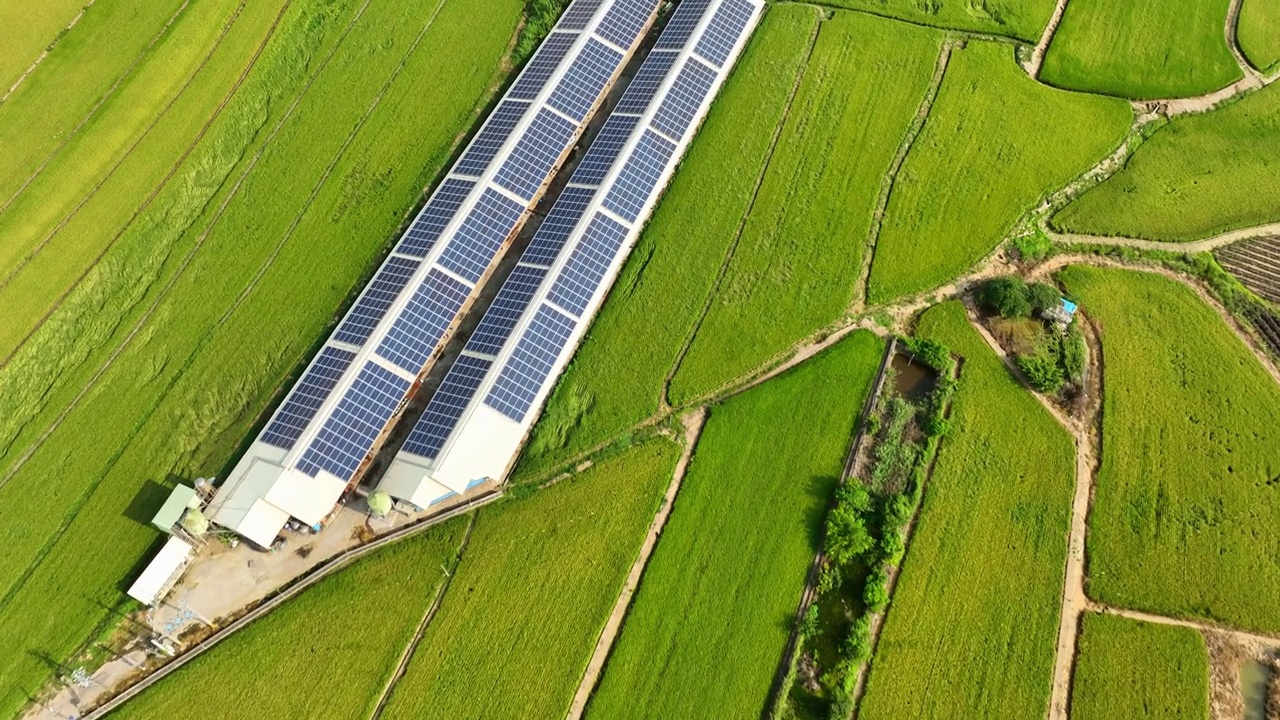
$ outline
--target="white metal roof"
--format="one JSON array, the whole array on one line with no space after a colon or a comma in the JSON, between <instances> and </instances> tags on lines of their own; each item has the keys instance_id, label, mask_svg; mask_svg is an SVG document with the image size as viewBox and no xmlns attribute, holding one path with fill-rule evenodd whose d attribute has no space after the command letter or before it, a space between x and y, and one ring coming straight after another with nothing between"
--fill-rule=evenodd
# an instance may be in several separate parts
<instances>
[{"instance_id":1,"label":"white metal roof","mask_svg":"<svg viewBox=\"0 0 1280 720\"><path fill-rule=\"evenodd\" d=\"M128 590L127 594L150 607L161 600L181 574L194 551L190 544L176 536L170 536L162 548Z\"/></svg>"}]
</instances>

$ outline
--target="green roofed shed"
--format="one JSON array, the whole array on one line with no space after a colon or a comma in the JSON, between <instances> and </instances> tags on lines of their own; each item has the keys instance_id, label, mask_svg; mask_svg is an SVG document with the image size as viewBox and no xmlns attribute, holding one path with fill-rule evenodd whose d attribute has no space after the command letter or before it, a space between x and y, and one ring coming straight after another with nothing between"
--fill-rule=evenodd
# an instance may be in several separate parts
<instances>
[{"instance_id":1,"label":"green roofed shed","mask_svg":"<svg viewBox=\"0 0 1280 720\"><path fill-rule=\"evenodd\" d=\"M162 531L171 534L173 528L181 519L186 509L190 507L199 507L200 501L193 487L180 484L174 487L171 493L160 510L152 520L152 524Z\"/></svg>"}]
</instances>

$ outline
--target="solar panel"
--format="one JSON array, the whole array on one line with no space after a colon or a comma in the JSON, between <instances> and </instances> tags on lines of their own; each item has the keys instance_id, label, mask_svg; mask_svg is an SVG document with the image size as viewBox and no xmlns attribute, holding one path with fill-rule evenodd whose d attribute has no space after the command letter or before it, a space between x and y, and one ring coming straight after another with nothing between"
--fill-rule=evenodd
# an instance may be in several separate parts
<instances>
[{"instance_id":1,"label":"solar panel","mask_svg":"<svg viewBox=\"0 0 1280 720\"><path fill-rule=\"evenodd\" d=\"M596 213L558 276L547 299L577 316L582 317L608 267L614 260L627 234L627 228L603 214Z\"/></svg>"},{"instance_id":2,"label":"solar panel","mask_svg":"<svg viewBox=\"0 0 1280 720\"><path fill-rule=\"evenodd\" d=\"M577 120L582 121L599 98L621 60L622 55L592 37L567 70L548 100L549 105Z\"/></svg>"},{"instance_id":3,"label":"solar panel","mask_svg":"<svg viewBox=\"0 0 1280 720\"><path fill-rule=\"evenodd\" d=\"M407 284L422 262L413 259L391 256L383 265L345 318L334 335L335 340L359 346L365 342Z\"/></svg>"},{"instance_id":4,"label":"solar panel","mask_svg":"<svg viewBox=\"0 0 1280 720\"><path fill-rule=\"evenodd\" d=\"M525 113L531 103L522 101L506 100L499 104L483 127L454 168L452 172L462 175L478 176L482 174Z\"/></svg>"},{"instance_id":5,"label":"solar panel","mask_svg":"<svg viewBox=\"0 0 1280 720\"><path fill-rule=\"evenodd\" d=\"M552 32L546 38L535 55L507 94L508 99L532 100L538 95L578 37L576 32Z\"/></svg>"},{"instance_id":6,"label":"solar panel","mask_svg":"<svg viewBox=\"0 0 1280 720\"><path fill-rule=\"evenodd\" d=\"M620 48L629 48L651 16L656 8L656 0L616 0L606 13L597 26L596 33Z\"/></svg>"},{"instance_id":7,"label":"solar panel","mask_svg":"<svg viewBox=\"0 0 1280 720\"><path fill-rule=\"evenodd\" d=\"M652 125L672 138L679 139L684 135L715 80L716 73L695 58L690 57L685 63L676 79L655 114Z\"/></svg>"},{"instance_id":8,"label":"solar panel","mask_svg":"<svg viewBox=\"0 0 1280 720\"><path fill-rule=\"evenodd\" d=\"M396 248L395 252L420 258L425 257L475 185L475 181L456 179L446 179L428 202Z\"/></svg>"},{"instance_id":9,"label":"solar panel","mask_svg":"<svg viewBox=\"0 0 1280 720\"><path fill-rule=\"evenodd\" d=\"M660 176L676 147L650 130L646 130L604 199L603 206L632 222L636 221L641 210L652 194Z\"/></svg>"},{"instance_id":10,"label":"solar panel","mask_svg":"<svg viewBox=\"0 0 1280 720\"><path fill-rule=\"evenodd\" d=\"M535 234L533 239L522 255L521 262L533 265L549 266L555 262L568 237L576 226L596 192L595 188L583 188L570 186L565 188Z\"/></svg>"},{"instance_id":11,"label":"solar panel","mask_svg":"<svg viewBox=\"0 0 1280 720\"><path fill-rule=\"evenodd\" d=\"M724 0L715 13L707 28L695 47L698 54L714 63L718 67L722 67L751 17L754 9L746 0Z\"/></svg>"},{"instance_id":12,"label":"solar panel","mask_svg":"<svg viewBox=\"0 0 1280 720\"><path fill-rule=\"evenodd\" d=\"M671 51L655 51L650 53L628 86L622 98L614 110L615 113L644 113L680 53Z\"/></svg>"},{"instance_id":13,"label":"solar panel","mask_svg":"<svg viewBox=\"0 0 1280 720\"><path fill-rule=\"evenodd\" d=\"M682 0L671 18L663 30L655 46L658 49L679 49L683 47L698 25L710 4L710 0Z\"/></svg>"},{"instance_id":14,"label":"solar panel","mask_svg":"<svg viewBox=\"0 0 1280 720\"><path fill-rule=\"evenodd\" d=\"M575 324L571 318L545 305L540 305L530 325L525 331L485 400L485 404L517 422L522 421L530 408L535 397L547 378L556 359L565 346Z\"/></svg>"},{"instance_id":15,"label":"solar panel","mask_svg":"<svg viewBox=\"0 0 1280 720\"><path fill-rule=\"evenodd\" d=\"M495 355L499 353L517 323L528 307L532 298L536 293L547 273L547 269L517 265L501 288L466 345L466 350L478 353Z\"/></svg>"},{"instance_id":16,"label":"solar panel","mask_svg":"<svg viewBox=\"0 0 1280 720\"><path fill-rule=\"evenodd\" d=\"M532 199L551 173L552 168L572 143L577 129L574 123L543 107L538 113L495 176L495 183L526 199Z\"/></svg>"},{"instance_id":17,"label":"solar panel","mask_svg":"<svg viewBox=\"0 0 1280 720\"><path fill-rule=\"evenodd\" d=\"M292 390L278 413L260 436L261 441L285 450L291 450L305 428L312 420L354 358L356 353L326 345L311 366Z\"/></svg>"},{"instance_id":18,"label":"solar panel","mask_svg":"<svg viewBox=\"0 0 1280 720\"><path fill-rule=\"evenodd\" d=\"M448 328L456 318L459 310L469 294L468 286L433 267L378 347L377 354L415 375L419 373Z\"/></svg>"},{"instance_id":19,"label":"solar panel","mask_svg":"<svg viewBox=\"0 0 1280 720\"><path fill-rule=\"evenodd\" d=\"M558 24L559 29L580 30L586 27L595 13L603 2L603 0L576 0L565 12Z\"/></svg>"},{"instance_id":20,"label":"solar panel","mask_svg":"<svg viewBox=\"0 0 1280 720\"><path fill-rule=\"evenodd\" d=\"M349 480L366 456L405 396L411 383L373 361L368 361L295 467L314 478L322 468L342 480Z\"/></svg>"},{"instance_id":21,"label":"solar panel","mask_svg":"<svg viewBox=\"0 0 1280 720\"><path fill-rule=\"evenodd\" d=\"M525 210L524 206L491 188L487 187L439 258L439 265L474 283L482 276L504 240L509 236Z\"/></svg>"},{"instance_id":22,"label":"solar panel","mask_svg":"<svg viewBox=\"0 0 1280 720\"><path fill-rule=\"evenodd\" d=\"M402 450L430 459L434 459L457 424L463 412L474 396L493 361L463 354L459 356L413 429L402 446Z\"/></svg>"},{"instance_id":23,"label":"solar panel","mask_svg":"<svg viewBox=\"0 0 1280 720\"><path fill-rule=\"evenodd\" d=\"M610 117L592 143L587 153L574 172L571 181L576 184L589 185L597 185L601 183L617 159L640 119L637 115L610 115Z\"/></svg>"}]
</instances>

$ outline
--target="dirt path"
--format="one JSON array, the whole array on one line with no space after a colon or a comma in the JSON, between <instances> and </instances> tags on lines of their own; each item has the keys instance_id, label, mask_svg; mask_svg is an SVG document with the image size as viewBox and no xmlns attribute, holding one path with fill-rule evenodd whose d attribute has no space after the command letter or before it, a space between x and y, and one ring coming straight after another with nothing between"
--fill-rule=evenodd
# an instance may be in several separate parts
<instances>
[{"instance_id":1,"label":"dirt path","mask_svg":"<svg viewBox=\"0 0 1280 720\"><path fill-rule=\"evenodd\" d=\"M1261 73L1253 67L1244 55L1238 40L1238 23L1243 0L1231 0L1225 23L1224 34L1228 47L1247 78L1251 76L1261 79Z\"/></svg>"},{"instance_id":2,"label":"dirt path","mask_svg":"<svg viewBox=\"0 0 1280 720\"><path fill-rule=\"evenodd\" d=\"M580 720L590 696L598 682L608 656L620 630L635 592L672 509L708 414L705 406L686 413L681 419L684 430L684 450L676 466L661 507L653 519L639 554L633 564L613 609L602 631L566 716L566 720Z\"/></svg>"},{"instance_id":3,"label":"dirt path","mask_svg":"<svg viewBox=\"0 0 1280 720\"><path fill-rule=\"evenodd\" d=\"M1257 633L1217 625L1207 622L1166 616L1115 607L1090 601L1087 609L1093 612L1118 616L1151 623L1191 628L1203 632L1220 633L1247 643L1260 643L1266 646L1280 648L1280 636Z\"/></svg>"},{"instance_id":4,"label":"dirt path","mask_svg":"<svg viewBox=\"0 0 1280 720\"><path fill-rule=\"evenodd\" d=\"M1039 76L1048 47L1061 22L1067 6L1068 0L1058 0L1049 22L1046 26L1039 41L1034 48L1031 58L1023 67L1032 79L1039 80Z\"/></svg>"},{"instance_id":5,"label":"dirt path","mask_svg":"<svg viewBox=\"0 0 1280 720\"><path fill-rule=\"evenodd\" d=\"M1234 243L1255 238L1280 235L1280 222L1236 230L1197 241L1183 242L1156 241L1136 238L1104 236L1071 233L1065 234L1047 232L1052 241L1062 244L1086 244L1107 245L1182 253L1194 253L1210 251Z\"/></svg>"}]
</instances>

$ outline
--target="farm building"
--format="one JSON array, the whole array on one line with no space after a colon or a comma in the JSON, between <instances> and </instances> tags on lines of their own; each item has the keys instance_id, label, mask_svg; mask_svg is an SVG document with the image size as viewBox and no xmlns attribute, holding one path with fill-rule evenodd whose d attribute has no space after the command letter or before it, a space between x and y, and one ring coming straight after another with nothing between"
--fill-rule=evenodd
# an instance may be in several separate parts
<instances>
[{"instance_id":1,"label":"farm building","mask_svg":"<svg viewBox=\"0 0 1280 720\"><path fill-rule=\"evenodd\" d=\"M127 594L147 606L153 606L161 601L182 575L194 552L193 546L178 536L170 536L164 545L128 590Z\"/></svg>"}]
</instances>

